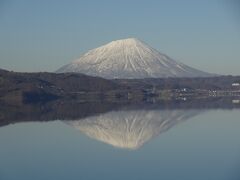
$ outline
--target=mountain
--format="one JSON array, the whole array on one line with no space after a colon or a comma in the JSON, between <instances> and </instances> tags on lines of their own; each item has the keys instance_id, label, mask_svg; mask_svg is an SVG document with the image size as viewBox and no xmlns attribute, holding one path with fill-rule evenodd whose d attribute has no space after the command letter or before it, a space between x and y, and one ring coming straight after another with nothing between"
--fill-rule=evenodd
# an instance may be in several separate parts
<instances>
[{"instance_id":1,"label":"mountain","mask_svg":"<svg viewBox=\"0 0 240 180\"><path fill-rule=\"evenodd\" d=\"M84 54L78 59L69 64L66 65L57 70L57 73L73 72L102 77L108 79L131 79L150 78L173 77L207 77L213 75L196 69L195 69L184 64L176 61L165 55L159 52L145 43L137 39L133 38L128 38L130 39L125 39L113 41L107 44L95 49L91 50Z\"/></svg>"},{"instance_id":2,"label":"mountain","mask_svg":"<svg viewBox=\"0 0 240 180\"><path fill-rule=\"evenodd\" d=\"M92 138L97 140L111 145L115 147L127 149L136 149L140 148L143 144L162 133L168 130L173 127L179 123L191 118L205 111L202 110L197 110L193 109L189 110L184 110L180 109L176 110L163 110L153 109L147 110L141 109L143 110L127 110L113 111L103 114L86 118L79 120L67 121L63 121L67 124L77 129L81 132Z\"/></svg>"}]
</instances>

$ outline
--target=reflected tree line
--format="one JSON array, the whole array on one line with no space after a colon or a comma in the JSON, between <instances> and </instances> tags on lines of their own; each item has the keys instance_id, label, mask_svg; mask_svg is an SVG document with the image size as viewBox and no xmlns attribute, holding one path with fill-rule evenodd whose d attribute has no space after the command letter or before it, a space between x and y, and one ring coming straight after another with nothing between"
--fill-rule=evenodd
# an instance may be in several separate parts
<instances>
[{"instance_id":1,"label":"reflected tree line","mask_svg":"<svg viewBox=\"0 0 240 180\"><path fill-rule=\"evenodd\" d=\"M0 126L2 126L19 122L36 121L43 121L66 120L72 120L84 118L105 113L112 111L117 111L121 110L125 111L134 110L152 110L157 109L161 110L176 109L216 109L229 109L240 108L240 104L239 101L234 99L234 97L224 98L217 97L213 98L192 99L166 100L162 100L154 101L154 99L136 102L126 101L113 102L109 101L100 101L92 102L66 101L62 99L45 102L36 103L14 104L9 104L5 102L0 102Z\"/></svg>"}]
</instances>

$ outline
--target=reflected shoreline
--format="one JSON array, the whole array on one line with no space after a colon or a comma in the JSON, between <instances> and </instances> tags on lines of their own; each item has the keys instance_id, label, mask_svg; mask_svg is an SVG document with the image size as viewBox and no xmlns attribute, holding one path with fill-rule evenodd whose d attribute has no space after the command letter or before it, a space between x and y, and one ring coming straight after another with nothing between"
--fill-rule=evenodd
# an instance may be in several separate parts
<instances>
[{"instance_id":1,"label":"reflected shoreline","mask_svg":"<svg viewBox=\"0 0 240 180\"><path fill-rule=\"evenodd\" d=\"M27 104L7 104L3 102L0 102L0 126L3 126L20 122L37 121L43 121L66 120L77 120L88 117L105 113L112 111L118 111L122 110L126 111L133 110L150 110L159 109L157 110L166 109L200 109L204 110L211 109L231 109L240 108L240 104L238 99L232 98L204 98L200 99L190 99L186 100L182 99L170 100L161 100L156 101L152 99L144 101L134 102L130 101L116 102L106 101L88 102L66 101L63 100L49 101L45 103Z\"/></svg>"}]
</instances>

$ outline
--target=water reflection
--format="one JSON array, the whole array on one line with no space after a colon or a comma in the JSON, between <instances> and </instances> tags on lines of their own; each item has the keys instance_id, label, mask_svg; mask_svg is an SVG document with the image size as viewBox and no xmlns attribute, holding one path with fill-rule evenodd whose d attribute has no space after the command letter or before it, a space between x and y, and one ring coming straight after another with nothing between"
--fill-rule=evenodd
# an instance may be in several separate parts
<instances>
[{"instance_id":1,"label":"water reflection","mask_svg":"<svg viewBox=\"0 0 240 180\"><path fill-rule=\"evenodd\" d=\"M111 145L120 148L133 149L137 149L145 143L160 134L166 131L176 125L203 112L203 110L122 110L118 111L114 111L99 115L78 120L70 121L64 121L66 123L92 138Z\"/></svg>"},{"instance_id":2,"label":"water reflection","mask_svg":"<svg viewBox=\"0 0 240 180\"><path fill-rule=\"evenodd\" d=\"M150 110L164 110L190 110L223 109L229 109L240 108L240 103L234 103L237 99L227 98L211 98L209 99L193 99L185 101L179 100L173 100L165 101L161 100L153 103L145 102L147 101L135 102L95 102L79 102L59 100L55 101L51 101L46 103L30 104L9 104L5 102L0 101L0 126L4 126L10 124L21 122L32 121L40 121L69 120L78 120L93 116L103 114L112 111L119 111L119 116L121 111L130 110L138 112L137 110L143 110L141 111ZM163 115L159 115L159 117L166 117Z\"/></svg>"},{"instance_id":3,"label":"water reflection","mask_svg":"<svg viewBox=\"0 0 240 180\"><path fill-rule=\"evenodd\" d=\"M37 104L30 104L12 105L0 102L0 126L21 122L30 121L46 121L63 120L63 122L77 129L81 132L92 138L119 148L132 149L137 149L145 143L165 131L166 131L179 123L187 120L203 112L208 109L228 109L239 108L240 104L232 102L236 100L234 99L210 98L212 99L194 99L186 101L177 100L165 101L160 101L152 103L146 102L83 102L65 101L63 100Z\"/></svg>"},{"instance_id":4,"label":"water reflection","mask_svg":"<svg viewBox=\"0 0 240 180\"><path fill-rule=\"evenodd\" d=\"M215 98L211 99L199 99L183 101L179 100L169 101L160 101L155 103L143 102L90 102L52 101L47 103L33 104L0 104L0 179L22 180L79 179L154 179L158 178L175 180L182 179L194 179L229 180L240 176L236 173L235 177L231 178L230 175L238 172L240 143L239 139L240 133L239 129L240 125L239 119L240 113L239 109L240 105L235 99L228 99ZM117 150L111 146L132 150ZM27 122L43 122L45 123L19 123Z\"/></svg>"}]
</instances>

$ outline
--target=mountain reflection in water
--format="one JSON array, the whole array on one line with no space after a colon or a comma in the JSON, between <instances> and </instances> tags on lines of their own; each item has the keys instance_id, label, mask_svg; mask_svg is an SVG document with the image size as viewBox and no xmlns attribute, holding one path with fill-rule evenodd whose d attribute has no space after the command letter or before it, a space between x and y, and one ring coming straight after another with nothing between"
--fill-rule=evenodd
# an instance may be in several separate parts
<instances>
[{"instance_id":1,"label":"mountain reflection in water","mask_svg":"<svg viewBox=\"0 0 240 180\"><path fill-rule=\"evenodd\" d=\"M240 105L232 103L232 99L212 98L214 99L198 99L187 101L176 100L172 101L161 101L156 103L142 102L106 102L84 103L64 101L54 101L46 103L36 104L25 104L17 105L1 104L0 109L0 126L21 122L32 121L48 121L61 120L65 123L77 129L81 132L92 138L119 148L132 149L137 149L148 141L178 124L178 123L183 122L209 109L228 109L239 108Z\"/></svg>"},{"instance_id":2,"label":"mountain reflection in water","mask_svg":"<svg viewBox=\"0 0 240 180\"><path fill-rule=\"evenodd\" d=\"M83 133L92 138L114 146L120 148L133 149L137 149L145 143L161 133L169 129L177 124L197 115L204 111L200 110L129 110L121 111L113 111L108 113L79 120L69 121L65 121L66 123L79 130Z\"/></svg>"}]
</instances>

